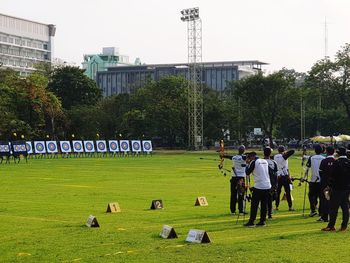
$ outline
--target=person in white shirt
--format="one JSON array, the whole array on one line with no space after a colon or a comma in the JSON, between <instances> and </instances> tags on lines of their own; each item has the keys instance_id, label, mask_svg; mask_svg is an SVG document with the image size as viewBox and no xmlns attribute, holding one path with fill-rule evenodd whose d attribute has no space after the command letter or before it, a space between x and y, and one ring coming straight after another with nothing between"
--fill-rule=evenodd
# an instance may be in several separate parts
<instances>
[{"instance_id":1,"label":"person in white shirt","mask_svg":"<svg viewBox=\"0 0 350 263\"><path fill-rule=\"evenodd\" d=\"M233 215L236 211L236 206L238 202L239 213L246 213L244 207L244 203L245 183L245 179L246 175L245 171L246 165L246 157L244 154L245 150L245 146L241 145L238 149L238 154L233 156L231 155L224 155L224 158L231 159L233 163L232 172L232 177L230 181L230 193L231 191L230 200L230 210Z\"/></svg>"},{"instance_id":2,"label":"person in white shirt","mask_svg":"<svg viewBox=\"0 0 350 263\"><path fill-rule=\"evenodd\" d=\"M247 154L247 162L249 165L246 169L246 175L249 176L252 172L254 180L254 186L252 189L253 193L252 196L251 205L250 218L248 222L243 226L250 227L255 227L254 221L255 221L259 204L260 202L260 221L256 226L266 226L267 205L268 197L270 192L271 186L269 174L269 166L267 160L258 158L255 152L250 152L252 153Z\"/></svg>"},{"instance_id":3,"label":"person in white shirt","mask_svg":"<svg viewBox=\"0 0 350 263\"><path fill-rule=\"evenodd\" d=\"M291 191L290 186L291 180L289 172L288 163L288 158L292 155L293 155L295 151L294 150L290 150L286 152L284 146L280 146L279 145L278 150L279 153L274 156L274 160L277 164L277 171L278 181L277 192L276 205L276 209L277 211L279 206L280 200L280 196L282 188L283 187L285 191L288 204L289 208L289 211L294 211L292 204Z\"/></svg>"},{"instance_id":4,"label":"person in white shirt","mask_svg":"<svg viewBox=\"0 0 350 263\"><path fill-rule=\"evenodd\" d=\"M309 192L308 194L310 206L310 217L317 215L316 209L321 196L321 179L319 171L321 162L326 157L322 155L323 150L322 146L317 144L314 148L316 155L311 156L308 160L306 165L307 167L305 174L306 179L307 178L309 169L311 168L312 172L311 180L309 180ZM319 215L322 215L322 212L319 206L318 211Z\"/></svg>"}]
</instances>

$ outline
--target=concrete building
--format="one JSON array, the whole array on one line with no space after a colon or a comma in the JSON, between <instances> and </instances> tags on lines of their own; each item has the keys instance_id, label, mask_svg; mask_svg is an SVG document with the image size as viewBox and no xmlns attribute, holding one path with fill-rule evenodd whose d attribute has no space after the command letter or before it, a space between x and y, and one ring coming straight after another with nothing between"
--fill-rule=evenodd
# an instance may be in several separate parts
<instances>
[{"instance_id":1,"label":"concrete building","mask_svg":"<svg viewBox=\"0 0 350 263\"><path fill-rule=\"evenodd\" d=\"M156 81L165 76L172 75L182 76L188 80L188 63L183 64L164 64L146 65L128 66L108 67L106 71L98 71L96 80L98 85L102 90L104 96L108 96L116 94L133 92L138 88L144 85L147 80L156 80ZM220 92L224 90L228 82L240 79L245 76L257 73L261 70L262 65L266 65L267 63L253 60L255 61L237 61L215 62L208 62L202 63L202 83L213 89Z\"/></svg>"},{"instance_id":2,"label":"concrete building","mask_svg":"<svg viewBox=\"0 0 350 263\"><path fill-rule=\"evenodd\" d=\"M51 63L53 58L53 38L55 35L56 27L51 24L46 24L32 21L3 14L0 14L0 65L19 71L21 75L25 76L35 70L34 65L40 62L46 62Z\"/></svg>"},{"instance_id":3,"label":"concrete building","mask_svg":"<svg viewBox=\"0 0 350 263\"><path fill-rule=\"evenodd\" d=\"M97 72L106 71L110 67L119 66L123 66L134 65L129 62L129 57L125 55L121 55L118 48L114 47L104 47L101 54L88 54L84 55L84 61L82 64L83 69L85 69L85 73L90 79L96 80Z\"/></svg>"}]
</instances>

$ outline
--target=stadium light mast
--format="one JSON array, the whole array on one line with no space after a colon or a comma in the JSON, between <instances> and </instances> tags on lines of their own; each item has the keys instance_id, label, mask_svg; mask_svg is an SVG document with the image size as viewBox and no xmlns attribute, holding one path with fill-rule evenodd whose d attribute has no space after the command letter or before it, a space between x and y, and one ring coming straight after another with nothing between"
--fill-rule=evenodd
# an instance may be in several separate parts
<instances>
[{"instance_id":1,"label":"stadium light mast","mask_svg":"<svg viewBox=\"0 0 350 263\"><path fill-rule=\"evenodd\" d=\"M184 9L181 12L181 20L187 23L188 51L188 78L189 82L188 87L188 143L189 149L196 150L203 150L203 100L202 77L202 22L199 16L199 7L194 8Z\"/></svg>"}]
</instances>

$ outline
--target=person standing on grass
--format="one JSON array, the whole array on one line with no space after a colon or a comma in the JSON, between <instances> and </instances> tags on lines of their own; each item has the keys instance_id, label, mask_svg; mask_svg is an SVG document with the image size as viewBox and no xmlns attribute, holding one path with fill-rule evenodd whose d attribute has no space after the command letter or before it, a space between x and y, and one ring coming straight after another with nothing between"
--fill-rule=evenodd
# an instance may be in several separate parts
<instances>
[{"instance_id":1,"label":"person standing on grass","mask_svg":"<svg viewBox=\"0 0 350 263\"><path fill-rule=\"evenodd\" d=\"M264 147L264 158L268 163L269 169L269 176L271 185L271 189L269 193L267 204L267 208L268 218L272 220L273 206L273 202L276 198L277 192L277 163L273 160L271 158L272 149L270 147L266 147L265 149Z\"/></svg>"},{"instance_id":2,"label":"person standing on grass","mask_svg":"<svg viewBox=\"0 0 350 263\"><path fill-rule=\"evenodd\" d=\"M337 217L339 206L341 207L342 211L342 221L340 231L346 231L348 226L349 218L349 206L350 184L350 161L346 155L347 153L345 147L340 147L337 152L340 157L335 161L334 161L331 173L331 185L330 210L330 219L327 227L323 228L322 231L335 231L335 225Z\"/></svg>"},{"instance_id":3,"label":"person standing on grass","mask_svg":"<svg viewBox=\"0 0 350 263\"><path fill-rule=\"evenodd\" d=\"M333 165L335 161L334 154L334 147L330 145L326 147L326 149L327 157L321 161L319 171L321 183L320 207L320 209L322 212L319 221L328 222L329 218L329 200L327 200L324 193L327 189L329 192L331 174Z\"/></svg>"},{"instance_id":4,"label":"person standing on grass","mask_svg":"<svg viewBox=\"0 0 350 263\"><path fill-rule=\"evenodd\" d=\"M276 201L276 209L277 211L279 206L280 200L280 196L282 188L283 186L284 188L289 208L289 211L294 211L291 195L291 186L290 188L291 181L288 164L288 158L294 154L295 152L294 150L290 150L286 152L285 153L285 148L284 146L280 146L279 145L278 150L279 153L274 156L274 160L277 164L277 169L278 169L277 173L278 177L277 196Z\"/></svg>"},{"instance_id":5,"label":"person standing on grass","mask_svg":"<svg viewBox=\"0 0 350 263\"><path fill-rule=\"evenodd\" d=\"M309 192L308 194L310 206L310 217L317 215L316 208L317 208L318 200L320 200L321 196L321 188L320 167L321 161L326 158L322 155L323 150L321 146L322 145L317 144L314 148L316 154L310 157L307 162L306 166L307 168L305 174L305 178L307 178L309 169L311 168L312 172L312 176L310 181L309 182ZM318 214L320 215L322 214L321 207L320 205L318 208ZM320 218L318 221L322 221Z\"/></svg>"},{"instance_id":6,"label":"person standing on grass","mask_svg":"<svg viewBox=\"0 0 350 263\"><path fill-rule=\"evenodd\" d=\"M230 180L230 193L231 191L230 200L230 210L232 214L236 214L236 206L238 202L238 207L239 213L246 213L244 207L245 180L246 176L245 170L246 166L246 157L244 154L245 150L245 146L241 145L238 149L238 154L233 156L231 155L224 155L224 158L231 159L233 163L232 172L232 177Z\"/></svg>"},{"instance_id":7,"label":"person standing on grass","mask_svg":"<svg viewBox=\"0 0 350 263\"><path fill-rule=\"evenodd\" d=\"M260 202L260 222L255 226L265 226L266 224L267 205L268 197L270 192L271 186L268 168L268 164L267 160L258 158L255 152L250 152L252 153L247 154L247 164L249 165L246 169L246 175L248 176L253 173L254 181L254 186L252 190L252 195L250 215L249 221L243 226L248 227L255 227L254 221L255 221L259 204Z\"/></svg>"}]
</instances>

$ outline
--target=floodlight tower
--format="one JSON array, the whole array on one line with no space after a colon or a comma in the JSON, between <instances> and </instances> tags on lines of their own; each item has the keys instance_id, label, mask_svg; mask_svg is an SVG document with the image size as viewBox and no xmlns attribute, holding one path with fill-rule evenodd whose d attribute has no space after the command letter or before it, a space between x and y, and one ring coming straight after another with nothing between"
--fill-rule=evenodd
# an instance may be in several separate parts
<instances>
[{"instance_id":1,"label":"floodlight tower","mask_svg":"<svg viewBox=\"0 0 350 263\"><path fill-rule=\"evenodd\" d=\"M199 14L199 7L181 10L181 15L182 13L181 19L183 22L187 22L188 52L188 78L189 82L188 87L188 145L190 149L197 150L202 150L203 146L203 103L202 74L202 23Z\"/></svg>"}]
</instances>

